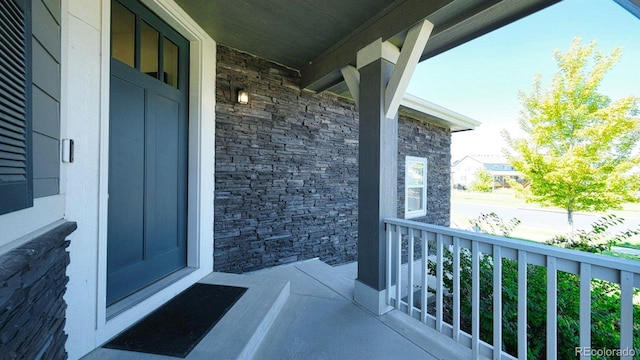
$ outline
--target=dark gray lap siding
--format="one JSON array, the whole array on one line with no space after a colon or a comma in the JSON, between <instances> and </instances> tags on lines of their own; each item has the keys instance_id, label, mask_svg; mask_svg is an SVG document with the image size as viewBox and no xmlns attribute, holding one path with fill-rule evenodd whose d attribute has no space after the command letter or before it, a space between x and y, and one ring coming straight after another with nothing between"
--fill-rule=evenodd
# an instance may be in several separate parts
<instances>
[{"instance_id":1,"label":"dark gray lap siding","mask_svg":"<svg viewBox=\"0 0 640 360\"><path fill-rule=\"evenodd\" d=\"M300 77L297 72L267 61L218 45L217 64L215 202L215 233L214 266L216 271L241 272L317 257L331 265L357 260L358 129L358 111L351 101L328 94L314 94L299 90ZM433 174L429 172L430 196L429 214L424 220L442 225L449 224L449 191L436 185L439 181L448 181L450 132L409 118L400 117L399 163L404 170L404 154L428 157ZM248 89L252 95L248 105L236 104L236 93L239 88ZM399 200L404 208L404 189ZM403 144L404 139L412 144L408 147ZM400 172L401 181L405 172Z\"/></svg>"},{"instance_id":2,"label":"dark gray lap siding","mask_svg":"<svg viewBox=\"0 0 640 360\"><path fill-rule=\"evenodd\" d=\"M60 0L34 0L32 3L33 61L33 183L34 197L36 198L59 194L60 160L60 114L61 84L60 70L61 52L60 20L61 16Z\"/></svg>"}]
</instances>

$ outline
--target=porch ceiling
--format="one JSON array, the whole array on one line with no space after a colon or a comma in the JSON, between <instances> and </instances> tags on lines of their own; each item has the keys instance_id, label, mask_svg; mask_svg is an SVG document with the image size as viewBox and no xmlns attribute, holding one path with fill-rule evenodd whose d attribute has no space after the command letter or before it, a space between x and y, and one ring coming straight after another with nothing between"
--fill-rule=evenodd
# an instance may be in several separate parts
<instances>
[{"instance_id":1,"label":"porch ceiling","mask_svg":"<svg viewBox=\"0 0 640 360\"><path fill-rule=\"evenodd\" d=\"M348 0L327 0L319 1L297 0L245 0L239 1L217 0L175 0L179 5L219 43L301 71L303 88L314 91L324 91L342 82L341 67L348 64L354 64L357 51L376 39L381 38L401 47L408 28L425 18L434 23L434 29L420 60L424 60L551 5L560 0Z\"/></svg>"},{"instance_id":2,"label":"porch ceiling","mask_svg":"<svg viewBox=\"0 0 640 360\"><path fill-rule=\"evenodd\" d=\"M296 0L177 0L175 1L219 43L295 69L301 69L304 65L335 44L356 28L386 8L394 0L324 0L320 1Z\"/></svg>"}]
</instances>

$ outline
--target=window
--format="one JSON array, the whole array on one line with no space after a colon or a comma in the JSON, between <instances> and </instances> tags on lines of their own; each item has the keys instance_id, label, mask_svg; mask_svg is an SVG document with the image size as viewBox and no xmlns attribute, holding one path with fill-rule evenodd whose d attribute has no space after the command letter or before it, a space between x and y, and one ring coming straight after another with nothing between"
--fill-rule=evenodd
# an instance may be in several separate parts
<instances>
[{"instance_id":1,"label":"window","mask_svg":"<svg viewBox=\"0 0 640 360\"><path fill-rule=\"evenodd\" d=\"M425 158L407 156L405 163L405 218L413 218L427 215L426 214L427 182L427 159Z\"/></svg>"},{"instance_id":2,"label":"window","mask_svg":"<svg viewBox=\"0 0 640 360\"><path fill-rule=\"evenodd\" d=\"M0 1L0 215L33 206L33 191L31 141L31 39L30 6L31 1L21 0Z\"/></svg>"},{"instance_id":3,"label":"window","mask_svg":"<svg viewBox=\"0 0 640 360\"><path fill-rule=\"evenodd\" d=\"M113 0L112 4L111 45L112 57L119 61L167 84L177 89L179 88L179 67L184 65L179 63L182 49L170 39L176 36L169 31L161 29L155 21L148 21L147 15L140 15L128 8L134 9L140 6L131 2L121 2Z\"/></svg>"}]
</instances>

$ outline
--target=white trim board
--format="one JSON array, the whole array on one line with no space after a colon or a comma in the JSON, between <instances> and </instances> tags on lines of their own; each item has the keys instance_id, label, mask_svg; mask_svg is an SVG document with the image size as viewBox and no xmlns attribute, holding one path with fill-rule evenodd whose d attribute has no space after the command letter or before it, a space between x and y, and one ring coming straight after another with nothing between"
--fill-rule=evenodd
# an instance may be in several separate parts
<instances>
[{"instance_id":1,"label":"white trim board","mask_svg":"<svg viewBox=\"0 0 640 360\"><path fill-rule=\"evenodd\" d=\"M63 194L56 195L33 199L35 204L31 207L5 214L0 216L0 250L0 255L31 240L40 233L42 229L49 229L50 225L63 218L64 214L65 199Z\"/></svg>"},{"instance_id":2,"label":"white trim board","mask_svg":"<svg viewBox=\"0 0 640 360\"><path fill-rule=\"evenodd\" d=\"M480 122L476 120L436 104L413 95L406 93L401 102L401 106L418 112L419 113L433 116L441 121L445 127L458 131L463 130L471 130L480 125Z\"/></svg>"}]
</instances>

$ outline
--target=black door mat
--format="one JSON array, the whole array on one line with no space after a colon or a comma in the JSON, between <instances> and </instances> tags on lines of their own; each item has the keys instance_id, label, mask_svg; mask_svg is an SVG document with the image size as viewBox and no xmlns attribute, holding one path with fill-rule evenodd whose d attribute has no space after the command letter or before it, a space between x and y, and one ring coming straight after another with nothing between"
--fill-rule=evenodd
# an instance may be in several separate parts
<instances>
[{"instance_id":1,"label":"black door mat","mask_svg":"<svg viewBox=\"0 0 640 360\"><path fill-rule=\"evenodd\" d=\"M134 325L123 332L102 347L108 348L171 356L184 358L215 325L245 292L246 288L196 283Z\"/></svg>"}]
</instances>

